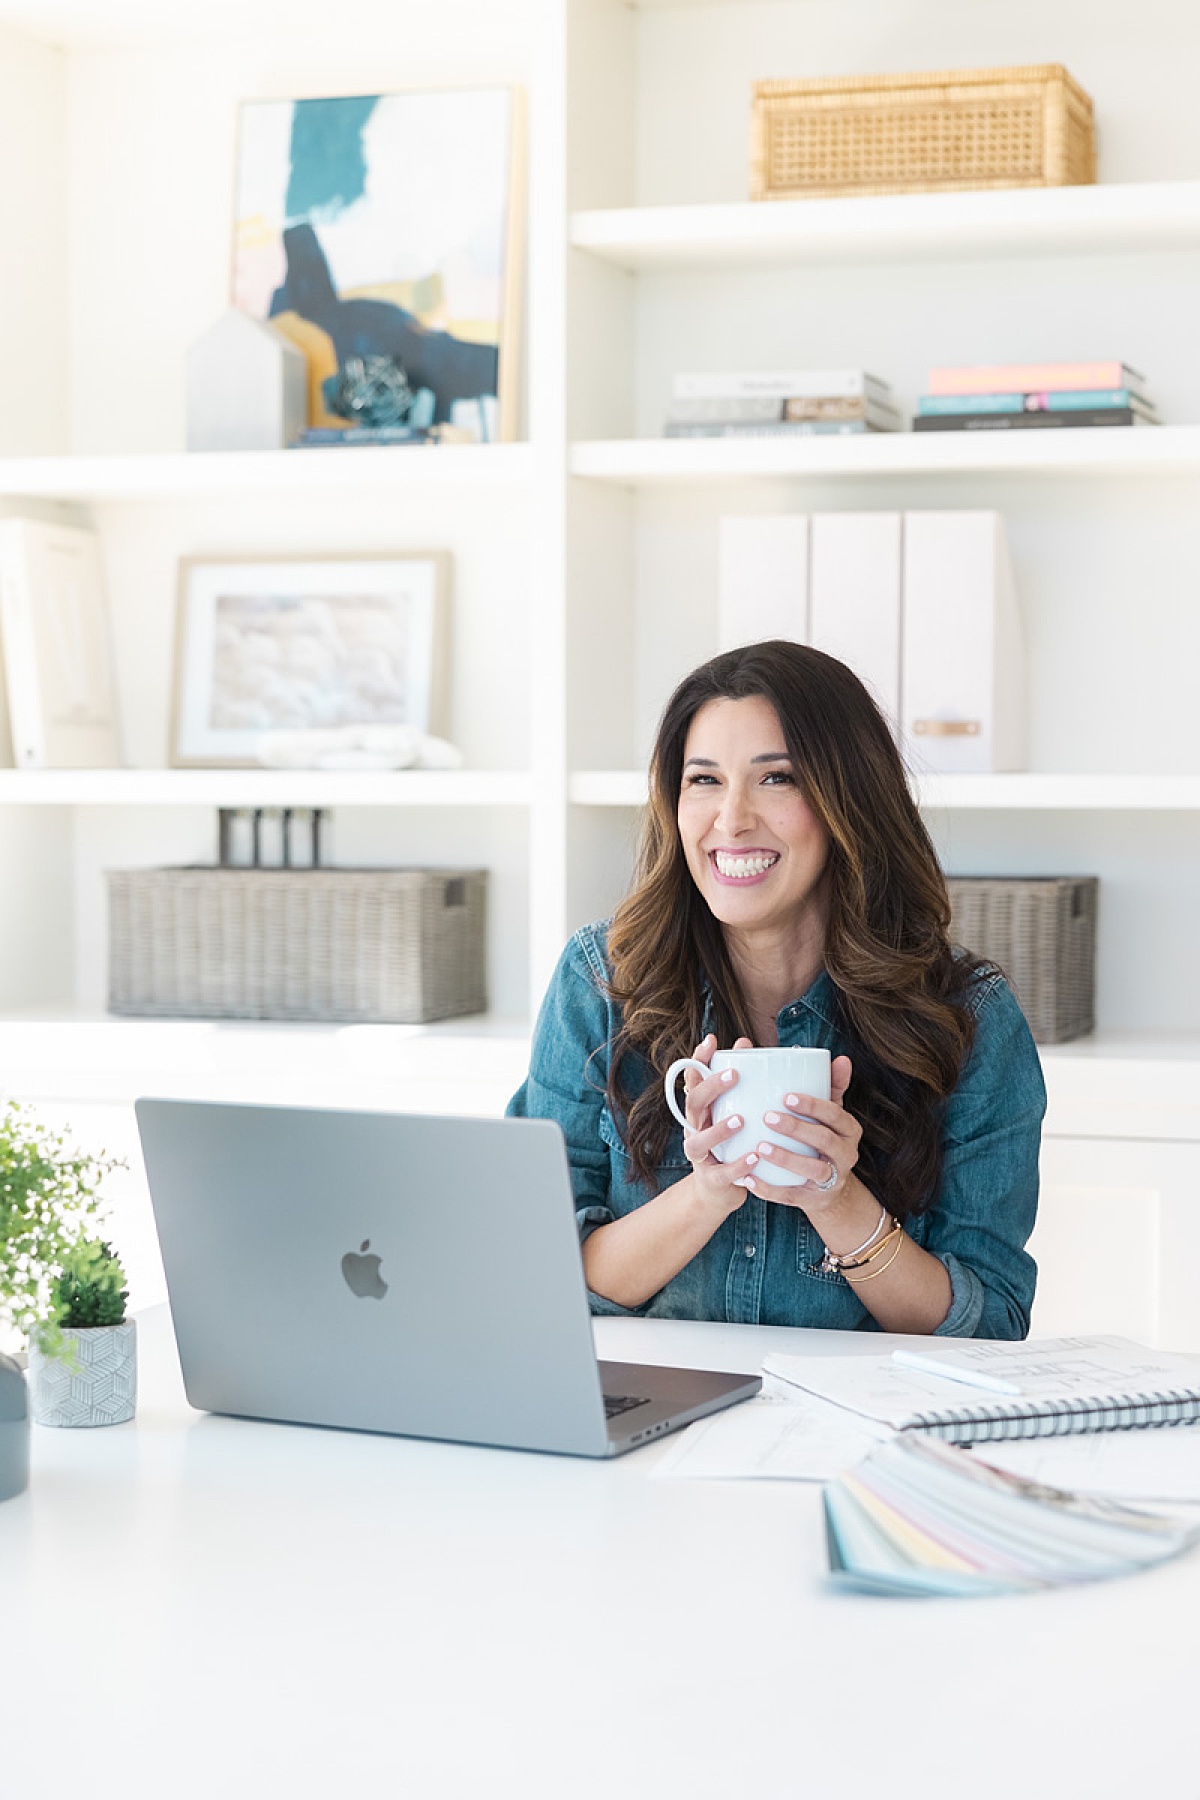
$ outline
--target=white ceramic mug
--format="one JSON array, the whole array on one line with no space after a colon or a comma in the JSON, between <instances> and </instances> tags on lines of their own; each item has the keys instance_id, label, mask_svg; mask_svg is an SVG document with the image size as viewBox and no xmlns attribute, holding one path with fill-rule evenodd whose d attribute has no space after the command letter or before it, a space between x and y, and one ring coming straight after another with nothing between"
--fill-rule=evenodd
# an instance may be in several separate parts
<instances>
[{"instance_id":1,"label":"white ceramic mug","mask_svg":"<svg viewBox=\"0 0 1200 1800\"><path fill-rule=\"evenodd\" d=\"M818 1152L766 1126L763 1115L768 1111L784 1111L784 1095L794 1093L829 1099L831 1087L831 1052L818 1048L774 1046L762 1048L715 1050L710 1066L692 1057L679 1058L668 1070L664 1083L668 1106L679 1123L688 1130L688 1123L675 1094L681 1072L692 1067L704 1077L735 1068L739 1080L720 1093L712 1108L712 1123L718 1123L736 1111L744 1120L742 1128L722 1141L712 1152L722 1162L731 1162L755 1149L762 1140L810 1157ZM753 1174L770 1185L795 1186L795 1175L768 1160L761 1160Z\"/></svg>"}]
</instances>

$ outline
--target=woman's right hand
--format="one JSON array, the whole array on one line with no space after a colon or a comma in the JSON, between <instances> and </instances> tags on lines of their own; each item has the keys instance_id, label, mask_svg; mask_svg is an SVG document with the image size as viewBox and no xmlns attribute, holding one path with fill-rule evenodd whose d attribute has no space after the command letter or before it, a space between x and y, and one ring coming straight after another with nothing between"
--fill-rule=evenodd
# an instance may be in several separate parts
<instances>
[{"instance_id":1,"label":"woman's right hand","mask_svg":"<svg viewBox=\"0 0 1200 1800\"><path fill-rule=\"evenodd\" d=\"M712 1109L718 1097L736 1084L737 1071L729 1070L703 1077L690 1069L685 1072L685 1111L688 1125L683 1138L684 1153L691 1165L698 1197L727 1217L742 1205L753 1186L753 1171L758 1159L754 1152L729 1162L721 1162L713 1153L715 1147L742 1127L741 1115L733 1112L718 1124L712 1123ZM709 1065L718 1042L712 1033L694 1051L695 1060ZM743 1037L736 1040L733 1049L752 1049L751 1039Z\"/></svg>"}]
</instances>

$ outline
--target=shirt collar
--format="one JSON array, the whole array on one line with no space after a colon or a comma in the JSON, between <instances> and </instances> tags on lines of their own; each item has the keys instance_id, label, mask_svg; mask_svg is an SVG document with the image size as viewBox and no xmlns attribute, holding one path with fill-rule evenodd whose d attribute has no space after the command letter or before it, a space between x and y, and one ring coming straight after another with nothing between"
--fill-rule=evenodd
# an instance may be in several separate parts
<instances>
[{"instance_id":1,"label":"shirt collar","mask_svg":"<svg viewBox=\"0 0 1200 1800\"><path fill-rule=\"evenodd\" d=\"M817 1016L831 1029L835 1027L835 1000L834 985L826 970L822 970L803 995L783 1008L777 1016L777 1023L797 1017L802 1010L808 1010ZM704 1000L704 1032L710 1031L712 1024L712 1003L711 986L705 975L702 979L702 989Z\"/></svg>"}]
</instances>

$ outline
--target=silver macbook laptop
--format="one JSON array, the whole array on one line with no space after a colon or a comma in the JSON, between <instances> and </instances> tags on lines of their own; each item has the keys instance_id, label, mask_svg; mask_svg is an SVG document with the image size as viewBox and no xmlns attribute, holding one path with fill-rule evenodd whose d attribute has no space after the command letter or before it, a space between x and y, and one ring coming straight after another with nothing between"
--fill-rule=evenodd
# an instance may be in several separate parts
<instances>
[{"instance_id":1,"label":"silver macbook laptop","mask_svg":"<svg viewBox=\"0 0 1200 1800\"><path fill-rule=\"evenodd\" d=\"M615 1455L759 1391L759 1376L596 1362L564 1143L555 1123L532 1120L456 1118L141 1099L136 1108L187 1397L199 1409L266 1419L592 1456Z\"/></svg>"}]
</instances>

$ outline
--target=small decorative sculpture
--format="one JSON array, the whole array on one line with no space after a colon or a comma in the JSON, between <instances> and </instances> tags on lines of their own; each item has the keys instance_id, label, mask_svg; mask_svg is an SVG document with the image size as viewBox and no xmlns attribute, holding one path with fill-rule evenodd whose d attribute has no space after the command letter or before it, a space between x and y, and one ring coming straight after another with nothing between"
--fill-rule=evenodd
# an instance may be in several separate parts
<instances>
[{"instance_id":1,"label":"small decorative sculpture","mask_svg":"<svg viewBox=\"0 0 1200 1800\"><path fill-rule=\"evenodd\" d=\"M332 411L355 424L375 428L404 425L408 423L417 397L402 366L395 358L385 355L349 356L336 375L326 379L322 385L325 401Z\"/></svg>"}]
</instances>

